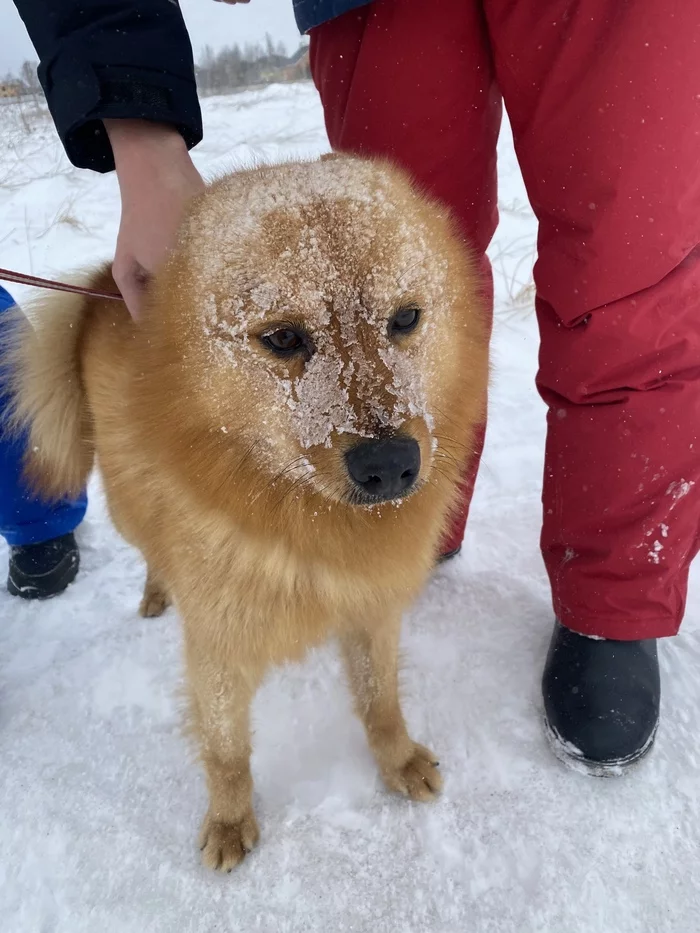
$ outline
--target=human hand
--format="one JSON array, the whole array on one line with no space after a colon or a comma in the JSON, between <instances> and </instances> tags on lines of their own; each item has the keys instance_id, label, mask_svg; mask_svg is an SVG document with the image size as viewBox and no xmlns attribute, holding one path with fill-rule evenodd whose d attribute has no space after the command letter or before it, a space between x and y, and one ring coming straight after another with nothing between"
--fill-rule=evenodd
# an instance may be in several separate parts
<instances>
[{"instance_id":1,"label":"human hand","mask_svg":"<svg viewBox=\"0 0 700 933\"><path fill-rule=\"evenodd\" d=\"M204 190L204 184L188 153L186 145L179 132L172 126L141 120L104 120L114 154L122 207L120 227L112 270L114 279L133 318L137 321L141 314L145 287L150 277L163 262L174 243L186 205L191 198Z\"/></svg>"}]
</instances>

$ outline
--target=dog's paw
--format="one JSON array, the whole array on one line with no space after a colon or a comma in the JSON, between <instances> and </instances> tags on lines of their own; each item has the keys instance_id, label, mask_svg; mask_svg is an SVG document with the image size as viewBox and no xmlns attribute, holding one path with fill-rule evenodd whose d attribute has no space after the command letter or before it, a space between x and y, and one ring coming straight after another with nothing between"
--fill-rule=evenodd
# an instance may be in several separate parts
<instances>
[{"instance_id":1,"label":"dog's paw","mask_svg":"<svg viewBox=\"0 0 700 933\"><path fill-rule=\"evenodd\" d=\"M414 742L411 755L402 765L391 768L384 768L383 773L384 781L389 789L396 791L416 801L425 802L432 800L442 788L442 778L438 770L438 762L434 754L428 749Z\"/></svg>"},{"instance_id":2,"label":"dog's paw","mask_svg":"<svg viewBox=\"0 0 700 933\"><path fill-rule=\"evenodd\" d=\"M208 814L205 820L200 834L199 843L202 854L202 861L205 866L214 870L230 873L254 847L259 837L259 830L254 813L251 809L240 820L233 823L227 823L215 820Z\"/></svg>"},{"instance_id":3,"label":"dog's paw","mask_svg":"<svg viewBox=\"0 0 700 933\"><path fill-rule=\"evenodd\" d=\"M139 608L139 614L145 618L152 618L160 616L170 605L170 600L167 593L158 586L151 586L147 585L144 592Z\"/></svg>"}]
</instances>

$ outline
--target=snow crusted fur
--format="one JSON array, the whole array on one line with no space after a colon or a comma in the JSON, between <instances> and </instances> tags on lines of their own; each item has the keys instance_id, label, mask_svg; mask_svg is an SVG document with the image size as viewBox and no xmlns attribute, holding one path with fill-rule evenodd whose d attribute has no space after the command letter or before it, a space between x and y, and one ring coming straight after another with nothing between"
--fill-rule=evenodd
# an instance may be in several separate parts
<instances>
[{"instance_id":1,"label":"snow crusted fur","mask_svg":"<svg viewBox=\"0 0 700 933\"><path fill-rule=\"evenodd\" d=\"M409 738L398 695L398 640L402 613L418 594L432 569L486 403L487 336L472 264L444 209L416 192L402 173L382 163L342 157L264 167L223 177L193 202L172 255L150 284L143 319L136 325L119 303L92 298L48 296L35 311L35 331L15 319L5 364L13 372L14 424L29 427L28 472L37 489L50 496L76 492L82 486L96 450L112 518L121 534L142 551L149 566L141 613L156 616L173 600L183 621L192 728L208 778L209 804L200 839L204 864L229 872L258 841L250 769L249 705L269 666L302 657L309 648L335 636L340 643L358 712L386 786L415 800L430 800L442 785L434 753ZM413 439L420 449L420 472L410 495L396 502L363 502L346 466L345 454L354 444L398 435ZM88 279L98 290L112 290L111 274L105 269ZM396 315L415 324L404 331L392 325Z\"/></svg>"}]
</instances>

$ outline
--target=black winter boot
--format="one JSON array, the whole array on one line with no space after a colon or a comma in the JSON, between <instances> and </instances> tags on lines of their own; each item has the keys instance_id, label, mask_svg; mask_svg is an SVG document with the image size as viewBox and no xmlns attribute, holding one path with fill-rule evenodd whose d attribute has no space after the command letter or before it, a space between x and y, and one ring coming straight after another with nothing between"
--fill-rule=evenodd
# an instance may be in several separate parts
<instances>
[{"instance_id":1,"label":"black winter boot","mask_svg":"<svg viewBox=\"0 0 700 933\"><path fill-rule=\"evenodd\" d=\"M437 561L438 565L448 562L459 556L462 550L462 544L450 551L443 553L439 556Z\"/></svg>"},{"instance_id":2,"label":"black winter boot","mask_svg":"<svg viewBox=\"0 0 700 933\"><path fill-rule=\"evenodd\" d=\"M597 776L610 776L621 773L625 768L642 758L651 749L659 721L660 681L656 639L625 642L591 638L577 634L556 623L544 671L542 685L547 735L555 755L565 763Z\"/></svg>"},{"instance_id":3,"label":"black winter boot","mask_svg":"<svg viewBox=\"0 0 700 933\"><path fill-rule=\"evenodd\" d=\"M28 599L46 599L59 594L75 579L79 568L79 550L73 534L69 533L51 540L34 544L11 547L7 586L9 594Z\"/></svg>"}]
</instances>

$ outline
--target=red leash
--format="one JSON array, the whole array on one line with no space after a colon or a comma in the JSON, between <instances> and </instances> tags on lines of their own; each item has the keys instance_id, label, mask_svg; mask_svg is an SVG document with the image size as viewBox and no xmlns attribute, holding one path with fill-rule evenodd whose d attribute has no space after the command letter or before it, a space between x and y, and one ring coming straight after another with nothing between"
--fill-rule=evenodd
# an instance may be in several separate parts
<instances>
[{"instance_id":1,"label":"red leash","mask_svg":"<svg viewBox=\"0 0 700 933\"><path fill-rule=\"evenodd\" d=\"M123 301L123 297L118 292L103 292L84 287L59 282L38 277L14 272L0 268L0 280L40 288L79 294L99 298Z\"/></svg>"}]
</instances>

